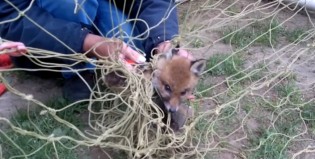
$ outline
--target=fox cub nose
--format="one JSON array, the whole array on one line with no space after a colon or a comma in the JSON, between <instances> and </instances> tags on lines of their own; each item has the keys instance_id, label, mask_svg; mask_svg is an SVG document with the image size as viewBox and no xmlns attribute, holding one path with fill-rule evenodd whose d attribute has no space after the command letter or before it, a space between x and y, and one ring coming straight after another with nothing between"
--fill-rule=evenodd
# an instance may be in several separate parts
<instances>
[{"instance_id":1,"label":"fox cub nose","mask_svg":"<svg viewBox=\"0 0 315 159\"><path fill-rule=\"evenodd\" d=\"M179 107L180 106L173 106L168 103L169 102L164 102L165 107L168 112L173 113L177 112L177 111Z\"/></svg>"}]
</instances>

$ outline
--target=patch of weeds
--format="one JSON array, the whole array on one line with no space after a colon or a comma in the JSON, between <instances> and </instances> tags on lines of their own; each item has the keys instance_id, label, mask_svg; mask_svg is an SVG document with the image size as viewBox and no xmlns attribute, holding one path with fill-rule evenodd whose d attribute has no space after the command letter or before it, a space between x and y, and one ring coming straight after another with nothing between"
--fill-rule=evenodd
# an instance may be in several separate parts
<instances>
[{"instance_id":1,"label":"patch of weeds","mask_svg":"<svg viewBox=\"0 0 315 159\"><path fill-rule=\"evenodd\" d=\"M242 111L243 109L246 113L247 114L253 109L254 109L252 105L248 103L243 104L241 105L242 107Z\"/></svg>"},{"instance_id":2,"label":"patch of weeds","mask_svg":"<svg viewBox=\"0 0 315 159\"><path fill-rule=\"evenodd\" d=\"M225 118L231 116L235 113L236 110L234 109L237 109L233 106L228 106L222 109L220 114L219 117L220 118Z\"/></svg>"},{"instance_id":3,"label":"patch of weeds","mask_svg":"<svg viewBox=\"0 0 315 159\"><path fill-rule=\"evenodd\" d=\"M63 119L69 122L74 124L75 126L79 127L83 126L81 124L81 122L77 122L78 119L82 112L87 109L87 107L85 103L81 103L72 106L63 111L57 112L57 115ZM56 101L52 101L47 104L50 107L56 109L60 109L69 104L70 104L70 102L62 98L61 98Z\"/></svg>"},{"instance_id":4,"label":"patch of weeds","mask_svg":"<svg viewBox=\"0 0 315 159\"><path fill-rule=\"evenodd\" d=\"M315 105L314 107L315 103L313 102L306 104L300 108L301 110L301 114L303 119L308 126L309 128L313 129L313 133L315 134Z\"/></svg>"},{"instance_id":5,"label":"patch of weeds","mask_svg":"<svg viewBox=\"0 0 315 159\"><path fill-rule=\"evenodd\" d=\"M301 93L298 89L293 80L287 80L289 81L284 81L278 84L275 88L275 89L277 93L280 98L284 98L288 97L291 103L298 104L303 102L302 94Z\"/></svg>"},{"instance_id":6,"label":"patch of weeds","mask_svg":"<svg viewBox=\"0 0 315 159\"><path fill-rule=\"evenodd\" d=\"M285 34L288 41L291 43L297 42L297 41L302 39L308 34L305 34L306 32L304 29L298 28L296 29L295 29L291 31L286 31L286 34Z\"/></svg>"},{"instance_id":7,"label":"patch of weeds","mask_svg":"<svg viewBox=\"0 0 315 159\"><path fill-rule=\"evenodd\" d=\"M211 69L208 72L208 74L216 76L224 75L229 76L233 75L234 77L239 78L243 76L244 74L241 72L244 62L241 57L236 55L229 57L231 55L225 54L216 54L214 55L208 59L207 65L207 69Z\"/></svg>"},{"instance_id":8,"label":"patch of weeds","mask_svg":"<svg viewBox=\"0 0 315 159\"><path fill-rule=\"evenodd\" d=\"M216 133L221 135L221 136L230 134L231 133L240 126L241 123L238 118L238 115L235 109L237 109L233 106L228 106L224 108L223 108L220 113L217 120L215 121L214 125L214 129Z\"/></svg>"},{"instance_id":9,"label":"patch of weeds","mask_svg":"<svg viewBox=\"0 0 315 159\"><path fill-rule=\"evenodd\" d=\"M206 133L206 131L208 128L210 124L209 120L205 117L201 118L197 121L197 122L195 126L196 130L197 130L202 133Z\"/></svg>"},{"instance_id":10,"label":"patch of weeds","mask_svg":"<svg viewBox=\"0 0 315 159\"><path fill-rule=\"evenodd\" d=\"M265 76L267 72L267 67L264 63L260 63L256 65L255 65L252 70L252 71L249 72L248 75L251 81L255 81L259 80Z\"/></svg>"},{"instance_id":11,"label":"patch of weeds","mask_svg":"<svg viewBox=\"0 0 315 159\"><path fill-rule=\"evenodd\" d=\"M226 82L230 83L229 86L229 90L227 95L230 96L236 95L240 92L244 90L244 87L241 82L231 82L231 83L228 81Z\"/></svg>"},{"instance_id":12,"label":"patch of weeds","mask_svg":"<svg viewBox=\"0 0 315 159\"><path fill-rule=\"evenodd\" d=\"M279 105L279 101L275 100L268 100L270 101L266 100L262 100L262 98L259 103L259 107L260 105L261 107L262 108L266 111L271 111L271 112L276 110L278 105Z\"/></svg>"},{"instance_id":13,"label":"patch of weeds","mask_svg":"<svg viewBox=\"0 0 315 159\"><path fill-rule=\"evenodd\" d=\"M241 30L236 31L238 27L228 28L227 30L223 31L222 36L226 38L223 39L223 43L235 45L237 48L241 48L251 43L255 45L271 46L270 45L270 43L275 44L281 36L284 30L283 28L278 26L279 25L277 21L270 21L272 22L265 20L267 21L256 22L246 27Z\"/></svg>"},{"instance_id":14,"label":"patch of weeds","mask_svg":"<svg viewBox=\"0 0 315 159\"><path fill-rule=\"evenodd\" d=\"M213 128L213 124L214 124L211 119L212 119L212 115L210 116L205 116L201 118L200 118L197 120L195 120L196 123L194 127L196 135L200 137L197 138L204 139L208 139L213 132L214 131ZM210 141L204 140L201 140L197 142L200 142L200 144L205 144L209 142Z\"/></svg>"},{"instance_id":15,"label":"patch of weeds","mask_svg":"<svg viewBox=\"0 0 315 159\"><path fill-rule=\"evenodd\" d=\"M74 151L69 148L77 145L72 141L67 139L63 139L54 142L43 139L22 133L22 134L19 133L10 129L3 131L5 135L1 133L0 136L0 143L6 143L6 145L3 149L3 156L6 158L19 155L23 155L22 150L27 154L32 154L27 157L33 159L46 158L57 158L57 154L59 158L75 159L79 157ZM18 112L11 120L13 125L25 130L33 132L45 137L49 136L53 134L55 137L64 136L69 136L78 139L79 137L77 133L72 129L62 124L56 120L48 113L44 114L40 114L40 110L34 110L24 111L24 110ZM71 109L68 109L56 114L63 119L70 122L79 128L81 127L82 119L81 121L80 117L75 115L81 111L80 108L75 108ZM49 106L55 108L60 108L65 105L65 101L61 99L51 103Z\"/></svg>"},{"instance_id":16,"label":"patch of weeds","mask_svg":"<svg viewBox=\"0 0 315 159\"><path fill-rule=\"evenodd\" d=\"M196 87L196 89L200 96L205 97L211 96L210 95L211 90L203 91L209 88L210 86L211 88L211 85L206 83L205 81L200 81Z\"/></svg>"},{"instance_id":17,"label":"patch of weeds","mask_svg":"<svg viewBox=\"0 0 315 159\"><path fill-rule=\"evenodd\" d=\"M260 133L249 137L249 140L251 144L251 148L254 149L248 155L247 153L247 158L253 158L277 159L283 159L287 158L286 154L285 153L285 149L288 147L285 147L290 138L283 135L277 134L273 132L267 131L262 130ZM284 149L284 151L281 150Z\"/></svg>"},{"instance_id":18,"label":"patch of weeds","mask_svg":"<svg viewBox=\"0 0 315 159\"><path fill-rule=\"evenodd\" d=\"M242 30L236 31L238 28L236 27L232 27L234 28L229 28L224 31L223 30L222 36L226 38L222 39L224 40L222 41L226 44L231 44L237 46L235 47L240 47L240 48L245 46L251 42L254 36L253 33L251 33L247 31Z\"/></svg>"},{"instance_id":19,"label":"patch of weeds","mask_svg":"<svg viewBox=\"0 0 315 159\"><path fill-rule=\"evenodd\" d=\"M30 74L26 73L28 72L22 71L10 71L6 72L0 72L1 76L9 83L10 83L13 81L19 82L16 80L23 79L27 79L31 78ZM3 82L5 81L2 81L0 78L0 82Z\"/></svg>"},{"instance_id":20,"label":"patch of weeds","mask_svg":"<svg viewBox=\"0 0 315 159\"><path fill-rule=\"evenodd\" d=\"M204 43L201 39L197 38L195 38L192 42L192 47L197 48L204 47Z\"/></svg>"},{"instance_id":21,"label":"patch of weeds","mask_svg":"<svg viewBox=\"0 0 315 159\"><path fill-rule=\"evenodd\" d=\"M294 136L302 132L305 128L303 128L303 121L300 117L299 114L300 113L295 110L288 110L284 112L283 112L276 117L278 117L274 124L274 127L278 133L284 134L290 136Z\"/></svg>"},{"instance_id":22,"label":"patch of weeds","mask_svg":"<svg viewBox=\"0 0 315 159\"><path fill-rule=\"evenodd\" d=\"M287 80L292 81L296 81L297 79L297 75L295 73L291 72L290 72L288 76L286 78Z\"/></svg>"}]
</instances>

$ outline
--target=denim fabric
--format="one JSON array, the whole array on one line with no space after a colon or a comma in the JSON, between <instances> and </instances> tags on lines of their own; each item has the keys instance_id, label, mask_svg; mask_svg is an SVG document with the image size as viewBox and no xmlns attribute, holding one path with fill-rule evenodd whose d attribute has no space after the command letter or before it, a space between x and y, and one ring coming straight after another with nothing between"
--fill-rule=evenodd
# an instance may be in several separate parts
<instances>
[{"instance_id":1,"label":"denim fabric","mask_svg":"<svg viewBox=\"0 0 315 159\"><path fill-rule=\"evenodd\" d=\"M113 1L103 0L99 0L99 6L98 8L96 17L94 22L95 24L101 32L102 36L107 37L114 37L119 38L129 45L135 49L139 49L139 51L144 51L144 49L141 41L137 40L134 40L133 37L135 37L139 34L137 26L131 21L127 21L127 15L114 4Z\"/></svg>"},{"instance_id":2,"label":"denim fabric","mask_svg":"<svg viewBox=\"0 0 315 159\"><path fill-rule=\"evenodd\" d=\"M139 49L143 52L143 47L141 41L130 40L133 38L129 38L137 35L137 30L132 22L126 23L127 16L112 3L107 0L78 0L77 10L75 11L76 5L74 0L36 0L37 5L42 8L51 13L54 17L62 19L80 23L85 25L90 26L94 23L104 37L114 37L119 38L125 42L130 46L135 49ZM88 68L93 70L94 66L89 63L84 64L80 63L73 66L72 69L81 69ZM66 79L72 77L75 73L68 72L64 72L63 75ZM82 6L81 10L79 6ZM68 70L65 67L64 70Z\"/></svg>"},{"instance_id":3,"label":"denim fabric","mask_svg":"<svg viewBox=\"0 0 315 159\"><path fill-rule=\"evenodd\" d=\"M74 14L75 5L74 0L35 0L35 3L30 6L33 0L10 0L10 4L5 1L0 1L0 21L10 21L14 17L18 16L17 10L24 10L28 8L25 14L28 18L23 16L16 20L0 25L0 36L5 39L12 41L18 41L23 42L26 46L36 48L57 52L63 54L72 54L78 52L82 52L82 45L87 34L88 30L82 28L85 27L97 34L93 28L93 26L89 26L90 22L84 12L79 10L77 14ZM139 48L144 48L144 52L148 55L146 60L150 60L150 54L153 48L163 41L172 39L179 34L177 11L173 0L114 0L116 4L121 8L125 8L126 12L130 13L129 18L141 20L136 25L136 29L141 33L145 33L143 42L135 45ZM113 0L77 0L79 4L85 1L81 7L90 15L91 21L97 22L97 19L102 19L99 15L99 10L107 7L101 7L99 2L102 1L108 2ZM16 66L23 68L37 69L42 67L34 63L27 58L19 57L11 57ZM72 64L73 61L51 58L47 62L57 63ZM84 66L78 66L72 68L84 68ZM111 36L103 30L104 35ZM67 47L61 44L60 41L66 44ZM42 28L37 27L39 24ZM104 24L109 23L104 21Z\"/></svg>"},{"instance_id":4,"label":"denim fabric","mask_svg":"<svg viewBox=\"0 0 315 159\"><path fill-rule=\"evenodd\" d=\"M36 0L36 4L41 8L42 8L47 11L55 17L58 18L75 22L81 23L86 25L90 25L93 23L88 19L94 20L96 16L97 12L97 8L99 7L98 0L77 0L77 7L78 5L77 10L75 0ZM83 7L82 8L81 10L79 6ZM75 14L75 8L76 12Z\"/></svg>"}]
</instances>

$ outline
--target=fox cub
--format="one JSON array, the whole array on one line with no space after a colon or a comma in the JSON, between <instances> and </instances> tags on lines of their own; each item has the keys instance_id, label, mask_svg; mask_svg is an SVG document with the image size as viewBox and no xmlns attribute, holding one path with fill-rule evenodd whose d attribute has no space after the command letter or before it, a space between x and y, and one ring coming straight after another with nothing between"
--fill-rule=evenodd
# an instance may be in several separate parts
<instances>
[{"instance_id":1,"label":"fox cub","mask_svg":"<svg viewBox=\"0 0 315 159\"><path fill-rule=\"evenodd\" d=\"M187 96L191 95L194 89L198 82L200 75L204 70L206 64L206 60L202 59L196 60L190 60L182 56L178 55L178 49L170 49L168 52L155 56L156 61L153 68L144 66L139 68L144 74L145 78L151 79L154 88L156 92L160 99L160 103L165 106L161 106L164 111L173 113L177 112L180 108L179 108L183 101L187 99ZM120 72L112 72L106 76L105 80L105 84L109 87L115 92L120 90L124 87L126 78L124 78Z\"/></svg>"},{"instance_id":2,"label":"fox cub","mask_svg":"<svg viewBox=\"0 0 315 159\"><path fill-rule=\"evenodd\" d=\"M166 53L159 55L157 58L156 68L153 73L152 82L153 86L163 102L166 110L172 113L177 112L180 106L184 100L186 100L189 95L192 95L192 92L198 83L201 73L203 72L206 65L206 60L202 59L194 60L189 60L188 58L178 55L178 49L171 49Z\"/></svg>"}]
</instances>

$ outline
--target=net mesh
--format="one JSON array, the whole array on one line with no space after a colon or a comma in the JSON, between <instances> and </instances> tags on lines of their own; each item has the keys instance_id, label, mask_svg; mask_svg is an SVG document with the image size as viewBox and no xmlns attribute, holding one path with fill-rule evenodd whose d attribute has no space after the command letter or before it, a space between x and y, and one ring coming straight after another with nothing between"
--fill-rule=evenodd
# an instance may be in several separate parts
<instances>
[{"instance_id":1,"label":"net mesh","mask_svg":"<svg viewBox=\"0 0 315 159\"><path fill-rule=\"evenodd\" d=\"M194 116L186 123L182 132L178 133L162 122L164 114L159 111L159 107L152 101L153 89L150 81L139 74L128 71L118 62L111 62L107 60L91 60L81 54L61 56L57 53L35 48L28 48L29 52L26 56L32 58L34 62L45 68L31 71L49 70L59 67L72 69L69 65L43 62L45 58L55 57L79 61L89 61L96 65L96 70L100 72L99 83L95 88L90 88L94 92L85 105L78 105L82 101L65 105L61 102L52 106L40 101L31 94L26 94L12 87L7 78L8 74L27 69L14 68L1 71L1 81L6 84L9 91L27 101L27 107L19 118L0 117L1 125L0 134L0 157L5 158L87 158L97 154L104 158L290 158L314 158L315 109L314 104L314 34L314 14L308 9L293 2L279 1L231 0L197 0L177 3L180 26L180 40L183 48L190 50L196 58L207 58L207 68L204 72L195 92L197 97L194 101L189 103L194 110ZM125 74L127 85L123 91L116 93L103 89L102 78L111 71L120 71ZM16 20L18 17L8 21L1 21L0 25ZM23 14L28 8L22 12L16 8L22 16L28 17Z\"/></svg>"}]
</instances>

